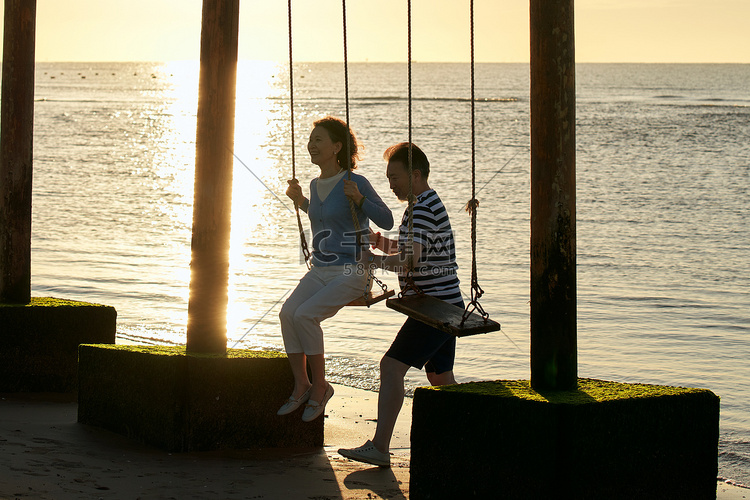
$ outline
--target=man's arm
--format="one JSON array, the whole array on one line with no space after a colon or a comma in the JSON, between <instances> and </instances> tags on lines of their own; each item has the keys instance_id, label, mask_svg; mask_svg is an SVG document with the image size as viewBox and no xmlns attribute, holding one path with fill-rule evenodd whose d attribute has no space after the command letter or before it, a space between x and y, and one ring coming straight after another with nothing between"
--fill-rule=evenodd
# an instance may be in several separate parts
<instances>
[{"instance_id":1,"label":"man's arm","mask_svg":"<svg viewBox=\"0 0 750 500\"><path fill-rule=\"evenodd\" d=\"M374 232L370 228L369 236L372 247L379 250L387 255L392 255L398 253L398 241L382 236L380 232Z\"/></svg>"},{"instance_id":2,"label":"man's arm","mask_svg":"<svg viewBox=\"0 0 750 500\"><path fill-rule=\"evenodd\" d=\"M368 252L367 260L376 266L395 273L404 274L408 271L409 259L408 254L406 250L399 252L397 249L395 253L388 255L376 255ZM416 267L419 262L419 258L422 251L422 245L414 241L413 248L413 253L412 266ZM382 245L388 247L396 242L386 238L387 242Z\"/></svg>"}]
</instances>

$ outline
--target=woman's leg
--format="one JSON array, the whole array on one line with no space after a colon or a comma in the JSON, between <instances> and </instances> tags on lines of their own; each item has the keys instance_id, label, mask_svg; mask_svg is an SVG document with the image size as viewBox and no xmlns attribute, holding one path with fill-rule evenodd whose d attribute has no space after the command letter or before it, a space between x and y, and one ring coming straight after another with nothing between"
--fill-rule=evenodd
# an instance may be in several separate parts
<instances>
[{"instance_id":1,"label":"woman's leg","mask_svg":"<svg viewBox=\"0 0 750 500\"><path fill-rule=\"evenodd\" d=\"M328 384L325 378L325 366L323 332L320 324L323 320L333 316L344 306L363 292L366 277L356 273L346 273L344 266L336 268L314 268L304 276L292 294L285 302L279 314L283 339L295 381L292 397L296 399L302 395L307 389L312 387L310 399L320 402L324 397ZM308 376L306 363L309 363L312 376L312 384Z\"/></svg>"},{"instance_id":2,"label":"woman's leg","mask_svg":"<svg viewBox=\"0 0 750 500\"><path fill-rule=\"evenodd\" d=\"M324 354L315 354L313 355L308 355L307 358L312 376L312 389L310 395L310 400L317 402L321 402L329 385L325 378L325 363Z\"/></svg>"},{"instance_id":3,"label":"woman's leg","mask_svg":"<svg viewBox=\"0 0 750 500\"><path fill-rule=\"evenodd\" d=\"M362 295L367 277L353 273L346 273L343 265L336 268L322 268L319 275L325 284L305 301L297 307L294 313L294 325L296 334L303 347L303 351L309 356L315 354L324 354L323 333L320 322L332 317L343 307L356 298Z\"/></svg>"},{"instance_id":4,"label":"woman's leg","mask_svg":"<svg viewBox=\"0 0 750 500\"><path fill-rule=\"evenodd\" d=\"M279 314L282 336L295 383L292 394L292 398L296 399L303 395L311 386L307 368L307 359L295 325L295 313L300 306L324 286L323 281L319 279L313 271L309 271L301 280L294 291L284 303Z\"/></svg>"},{"instance_id":5,"label":"woman's leg","mask_svg":"<svg viewBox=\"0 0 750 500\"><path fill-rule=\"evenodd\" d=\"M307 356L303 353L287 353L295 383L291 397L298 400L311 386L307 371Z\"/></svg>"},{"instance_id":6,"label":"woman's leg","mask_svg":"<svg viewBox=\"0 0 750 500\"><path fill-rule=\"evenodd\" d=\"M347 273L344 267L337 268L325 268L319 270L321 279L325 282L324 286L296 309L294 317L295 330L306 354L312 375L312 388L310 396L311 401L321 402L328 387L325 377L324 341L323 332L321 326L322 321L333 316L344 306L363 293L366 277L355 273Z\"/></svg>"}]
</instances>

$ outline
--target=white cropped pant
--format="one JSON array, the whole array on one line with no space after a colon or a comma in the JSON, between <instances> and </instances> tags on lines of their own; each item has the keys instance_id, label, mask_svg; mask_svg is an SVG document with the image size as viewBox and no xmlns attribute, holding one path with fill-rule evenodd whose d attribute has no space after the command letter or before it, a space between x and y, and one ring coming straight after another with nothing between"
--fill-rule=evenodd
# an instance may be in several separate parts
<instances>
[{"instance_id":1,"label":"white cropped pant","mask_svg":"<svg viewBox=\"0 0 750 500\"><path fill-rule=\"evenodd\" d=\"M362 295L367 281L367 273L362 271L362 266L324 266L314 267L305 274L290 297L284 303L279 314L284 345L287 353L303 353L307 355L324 354L323 332L320 323L324 320L334 316L340 309L353 300Z\"/></svg>"}]
</instances>

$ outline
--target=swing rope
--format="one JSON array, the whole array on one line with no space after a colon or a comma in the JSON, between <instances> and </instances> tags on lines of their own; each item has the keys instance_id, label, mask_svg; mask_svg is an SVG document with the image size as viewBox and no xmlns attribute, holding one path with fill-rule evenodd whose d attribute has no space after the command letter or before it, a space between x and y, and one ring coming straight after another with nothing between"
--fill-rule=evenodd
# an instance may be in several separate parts
<instances>
[{"instance_id":1,"label":"swing rope","mask_svg":"<svg viewBox=\"0 0 750 500\"><path fill-rule=\"evenodd\" d=\"M412 125L412 24L412 7L411 0L407 0L407 69L408 91L407 99L408 107L408 161L407 170L409 183L408 206L407 210L408 218L408 228L406 249L407 263L407 271L405 279L406 285L399 295L399 297L403 297L407 291L412 290L419 294L423 293L421 289L416 285L413 278L414 270L414 243L413 212L416 199L413 193L413 183L412 174L413 170Z\"/></svg>"},{"instance_id":2,"label":"swing rope","mask_svg":"<svg viewBox=\"0 0 750 500\"><path fill-rule=\"evenodd\" d=\"M292 24L292 0L288 0L288 33L289 55L290 101L291 149L292 179L296 181L295 139L294 114L294 89L293 66L293 47ZM311 255L308 247L302 222L299 207L296 201L294 203L300 238L301 248L307 269L311 269Z\"/></svg>"},{"instance_id":3,"label":"swing rope","mask_svg":"<svg viewBox=\"0 0 750 500\"><path fill-rule=\"evenodd\" d=\"M470 60L471 90L471 180L472 198L467 204L466 210L471 214L471 239L472 261L471 294L471 301L466 307L462 321L462 325L471 313L475 311L485 319L489 317L488 313L484 311L479 301L484 292L478 282L477 260L476 256L477 236L477 211L479 203L476 197L476 159L475 104L475 40L474 17L474 0L470 0Z\"/></svg>"},{"instance_id":4,"label":"swing rope","mask_svg":"<svg viewBox=\"0 0 750 500\"><path fill-rule=\"evenodd\" d=\"M345 167L347 170L347 179L351 180L352 165L351 158L351 149L350 130L349 126L350 120L349 89L348 62L347 27L346 4L346 0L342 0L343 41L344 82L345 106L345 121L347 129L346 143L347 163ZM357 241L357 248L361 249L361 230L356 211L356 207L352 199L348 198L349 206L355 229Z\"/></svg>"},{"instance_id":5,"label":"swing rope","mask_svg":"<svg viewBox=\"0 0 750 500\"><path fill-rule=\"evenodd\" d=\"M459 328L463 328L467 321L472 317L472 313L476 312L486 324L490 316L482 307L479 302L484 292L478 282L478 276L476 251L477 243L477 210L479 203L476 197L476 140L475 97L475 52L474 1L470 0L470 55L471 59L470 70L471 98L471 182L472 199L467 203L466 209L471 215L471 243L472 257L471 300L464 310L460 320ZM407 257L407 275L405 279L406 285L398 297L404 297L406 291L413 290L419 295L424 294L415 283L413 278L414 266L413 243L413 214L416 198L413 193L412 176L413 165L412 154L412 131L413 125L412 106L412 15L411 0L407 0L408 87L408 164L409 186Z\"/></svg>"},{"instance_id":6,"label":"swing rope","mask_svg":"<svg viewBox=\"0 0 750 500\"><path fill-rule=\"evenodd\" d=\"M352 142L351 130L349 125L350 121L348 54L347 20L346 11L346 0L342 0L343 44L344 80L345 108L345 119L347 130L346 142L347 160L347 177L351 182L352 174L351 148ZM373 282L379 286L382 292L381 298L389 296L388 286L375 275L373 269L368 266L367 273L367 280L361 298L365 305L369 306L372 301L368 297ZM361 252L363 235L357 214L356 206L353 200L349 197L348 201L356 236L357 259Z\"/></svg>"}]
</instances>

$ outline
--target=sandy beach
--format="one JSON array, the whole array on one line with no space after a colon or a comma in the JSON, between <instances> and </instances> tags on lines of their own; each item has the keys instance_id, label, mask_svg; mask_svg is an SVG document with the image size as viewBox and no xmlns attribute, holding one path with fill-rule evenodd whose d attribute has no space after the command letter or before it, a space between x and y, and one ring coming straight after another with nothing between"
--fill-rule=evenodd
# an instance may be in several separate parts
<instances>
[{"instance_id":1,"label":"sandy beach","mask_svg":"<svg viewBox=\"0 0 750 500\"><path fill-rule=\"evenodd\" d=\"M139 444L117 434L77 423L77 404L70 396L5 394L0 401L0 499L207 499L339 499L408 498L409 466L409 437L411 400L407 399L394 436L391 468L380 468L349 461L338 455L337 448L358 446L371 437L375 427L377 393L335 385L336 394L326 409L325 447L313 449L282 449L240 450L175 454Z\"/></svg>"},{"instance_id":2,"label":"sandy beach","mask_svg":"<svg viewBox=\"0 0 750 500\"><path fill-rule=\"evenodd\" d=\"M375 424L377 393L336 385L336 394L326 409L325 447L313 449L283 449L239 450L193 453L170 453L134 442L120 435L77 423L77 403L69 396L42 394L31 395L11 394L0 395L0 499L237 499L409 499L409 436L412 399L407 399L398 422L392 445L392 468L380 468L349 461L338 455L337 448L358 446L373 435ZM717 499L736 500L750 498L750 490L717 481Z\"/></svg>"}]
</instances>

